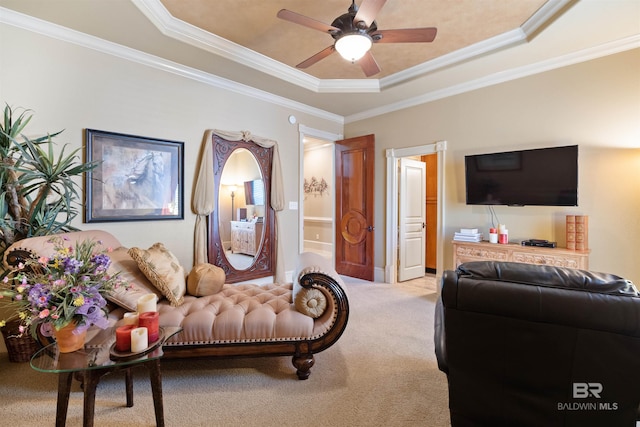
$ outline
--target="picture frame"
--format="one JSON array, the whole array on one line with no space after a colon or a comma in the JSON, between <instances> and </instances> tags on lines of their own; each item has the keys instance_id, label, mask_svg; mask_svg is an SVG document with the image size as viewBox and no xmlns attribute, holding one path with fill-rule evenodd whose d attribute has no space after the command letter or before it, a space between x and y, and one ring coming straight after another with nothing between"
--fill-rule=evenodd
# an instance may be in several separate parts
<instances>
[{"instance_id":1,"label":"picture frame","mask_svg":"<svg viewBox=\"0 0 640 427\"><path fill-rule=\"evenodd\" d=\"M85 129L86 162L99 162L98 166L85 174L85 223L127 221L184 220L184 142L144 137L91 129Z\"/></svg>"}]
</instances>

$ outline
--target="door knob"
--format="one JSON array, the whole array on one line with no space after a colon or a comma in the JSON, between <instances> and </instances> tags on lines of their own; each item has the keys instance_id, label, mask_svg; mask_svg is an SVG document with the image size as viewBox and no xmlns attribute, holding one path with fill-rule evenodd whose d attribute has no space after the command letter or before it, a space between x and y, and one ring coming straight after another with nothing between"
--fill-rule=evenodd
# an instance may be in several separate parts
<instances>
[{"instance_id":1,"label":"door knob","mask_svg":"<svg viewBox=\"0 0 640 427\"><path fill-rule=\"evenodd\" d=\"M370 226L367 227L367 231L372 232L374 229L374 227L370 225Z\"/></svg>"}]
</instances>

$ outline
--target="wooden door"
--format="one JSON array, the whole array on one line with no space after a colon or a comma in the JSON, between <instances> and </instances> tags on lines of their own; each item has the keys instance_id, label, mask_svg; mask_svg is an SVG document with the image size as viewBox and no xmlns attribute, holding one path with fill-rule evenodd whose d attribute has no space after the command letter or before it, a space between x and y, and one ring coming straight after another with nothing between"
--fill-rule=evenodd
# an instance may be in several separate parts
<instances>
[{"instance_id":1,"label":"wooden door","mask_svg":"<svg viewBox=\"0 0 640 427\"><path fill-rule=\"evenodd\" d=\"M437 191L438 187L437 176L437 154L423 155L420 159L426 163L426 229L425 250L426 254L425 267L427 272L435 273L437 268Z\"/></svg>"},{"instance_id":2,"label":"wooden door","mask_svg":"<svg viewBox=\"0 0 640 427\"><path fill-rule=\"evenodd\" d=\"M338 223L336 227L336 271L340 274L372 281L374 280L374 192L375 140L374 135L367 135L335 142L336 190L336 219Z\"/></svg>"},{"instance_id":3,"label":"wooden door","mask_svg":"<svg viewBox=\"0 0 640 427\"><path fill-rule=\"evenodd\" d=\"M425 203L426 193L426 163L406 158L400 158L399 198L399 254L398 281L405 281L425 276L425 235L426 207Z\"/></svg>"}]
</instances>

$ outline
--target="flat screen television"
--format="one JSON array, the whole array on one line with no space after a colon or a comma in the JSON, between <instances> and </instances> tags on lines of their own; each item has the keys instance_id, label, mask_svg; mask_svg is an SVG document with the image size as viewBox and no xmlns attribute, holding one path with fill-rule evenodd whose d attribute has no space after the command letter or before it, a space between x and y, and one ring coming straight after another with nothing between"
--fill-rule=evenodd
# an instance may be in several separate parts
<instances>
[{"instance_id":1,"label":"flat screen television","mask_svg":"<svg viewBox=\"0 0 640 427\"><path fill-rule=\"evenodd\" d=\"M483 154L465 156L466 205L499 205L522 206L527 205L550 206L577 206L578 178L578 145Z\"/></svg>"},{"instance_id":2,"label":"flat screen television","mask_svg":"<svg viewBox=\"0 0 640 427\"><path fill-rule=\"evenodd\" d=\"M262 179L255 179L257 180L248 181L244 182L245 197L245 201L246 205L265 205L265 197L264 184Z\"/></svg>"}]
</instances>

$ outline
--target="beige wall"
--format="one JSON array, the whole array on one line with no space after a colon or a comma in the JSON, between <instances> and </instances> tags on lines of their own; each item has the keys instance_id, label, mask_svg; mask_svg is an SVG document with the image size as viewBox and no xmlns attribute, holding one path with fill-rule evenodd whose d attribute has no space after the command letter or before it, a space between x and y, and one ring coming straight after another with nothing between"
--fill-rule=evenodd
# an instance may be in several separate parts
<instances>
[{"instance_id":1,"label":"beige wall","mask_svg":"<svg viewBox=\"0 0 640 427\"><path fill-rule=\"evenodd\" d=\"M299 139L298 127L290 125L286 118L294 113L299 124L331 133L342 133L342 121L322 118L233 92L93 50L6 25L0 25L3 58L0 70L0 101L15 107L31 108L35 114L27 129L29 135L36 135L66 129L57 140L74 148L82 147L84 129L89 128L185 142L185 220L171 221L104 223L83 224L79 218L75 225L83 229L102 228L116 235L125 246L147 247L158 241L163 241L189 270L193 263L193 235L195 220L190 201L201 142L205 129L244 130L279 142L285 189L286 207L281 216L282 224L298 224L298 211L288 209L288 201L297 201L299 192L298 181ZM292 271L298 249L298 226L286 226L280 236L285 242L285 271Z\"/></svg>"},{"instance_id":2,"label":"beige wall","mask_svg":"<svg viewBox=\"0 0 640 427\"><path fill-rule=\"evenodd\" d=\"M425 145L442 140L448 141L445 157L444 238L444 267L452 268L452 248L450 244L454 231L464 226L480 227L487 234L490 218L486 207L465 205L464 155L505 150L579 144L579 206L575 208L551 207L494 207L499 219L508 226L511 239L543 238L564 244L564 223L566 214L572 213L589 215L589 242L591 249L590 267L594 270L615 273L640 283L640 266L637 247L640 236L640 86L640 49L626 52L501 84L346 125L345 137L374 133L376 137L376 267L383 267L385 258L385 149Z\"/></svg>"},{"instance_id":3,"label":"beige wall","mask_svg":"<svg viewBox=\"0 0 640 427\"><path fill-rule=\"evenodd\" d=\"M495 207L500 220L509 227L512 239L536 237L564 242L564 214L579 213L590 215L591 268L614 272L640 282L640 268L635 259L635 242L640 235L638 182L640 177L640 160L639 49L498 85L346 125L345 136L376 134L376 268L385 267L385 149L429 144L439 140L449 141L445 157L445 243L460 226L475 226L486 229L490 221L486 208L464 205L463 159L466 154L512 149L571 144L580 144L579 208L526 207L522 208ZM126 246L147 246L161 239L187 266L191 266L194 218L189 203L203 131L208 128L248 131L280 141L286 201L296 201L299 193L298 175L299 141L298 128L287 123L288 114L296 114L299 124L333 133L343 133L341 123L293 110L79 46L1 24L0 37L12 43L3 43L3 63L0 69L0 99L12 105L34 109L35 116L27 131L33 134L65 129L59 140L80 148L85 127L185 142L185 219L181 221L132 222L87 224L75 223L80 228L103 228L117 235ZM285 243L285 270L291 270L298 247L298 227L286 227L281 237ZM283 224L298 224L297 211L285 210L282 215ZM451 245L446 243L443 255L446 268L451 266Z\"/></svg>"}]
</instances>

